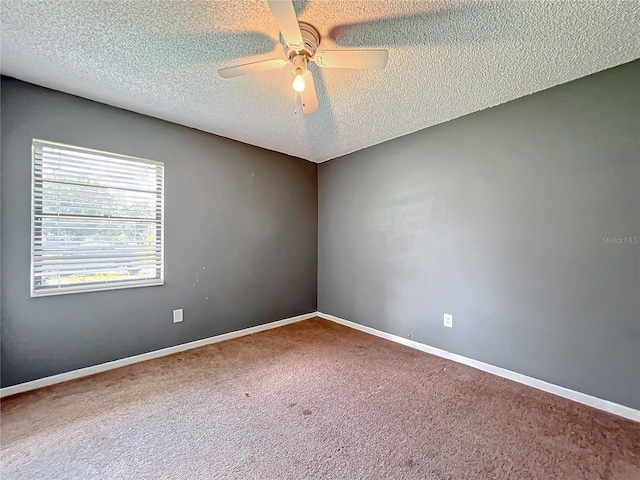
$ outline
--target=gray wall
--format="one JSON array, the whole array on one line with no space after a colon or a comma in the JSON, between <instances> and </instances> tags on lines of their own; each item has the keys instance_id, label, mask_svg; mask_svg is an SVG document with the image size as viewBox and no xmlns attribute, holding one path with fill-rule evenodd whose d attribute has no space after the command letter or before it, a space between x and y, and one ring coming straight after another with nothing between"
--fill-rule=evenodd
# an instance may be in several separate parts
<instances>
[{"instance_id":1,"label":"gray wall","mask_svg":"<svg viewBox=\"0 0 640 480\"><path fill-rule=\"evenodd\" d=\"M311 163L50 90L3 77L2 86L1 192L2 196L1 241L2 286L1 345L2 387L305 313L316 311L317 245L317 166ZM29 295L30 229L30 161L31 139L35 137L75 145L165 161L165 229L166 281L165 286L67 295L31 299ZM185 322L172 324L172 309L184 308Z\"/></svg>"},{"instance_id":2,"label":"gray wall","mask_svg":"<svg viewBox=\"0 0 640 480\"><path fill-rule=\"evenodd\" d=\"M635 408L640 408L640 161L640 61L625 65L401 138L319 165L319 311L340 317L566 387ZM633 237L630 243L605 243L604 237ZM443 327L443 313L454 314L454 329Z\"/></svg>"}]
</instances>

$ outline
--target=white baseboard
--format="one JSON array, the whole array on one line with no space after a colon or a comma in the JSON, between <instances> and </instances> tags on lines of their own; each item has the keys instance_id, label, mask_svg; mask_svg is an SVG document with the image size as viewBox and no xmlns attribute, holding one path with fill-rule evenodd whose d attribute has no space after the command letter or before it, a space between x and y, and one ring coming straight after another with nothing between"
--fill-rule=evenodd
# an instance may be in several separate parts
<instances>
[{"instance_id":1,"label":"white baseboard","mask_svg":"<svg viewBox=\"0 0 640 480\"><path fill-rule=\"evenodd\" d=\"M640 423L640 410L635 409L569 389L453 353L356 323L331 315L318 312L305 314L191 342L109 362L64 373L0 389L0 399L17 394L71 380L77 379L140 362L248 335L313 318L318 317L428 353L470 366L489 373L511 380L614 414L636 421Z\"/></svg>"},{"instance_id":2,"label":"white baseboard","mask_svg":"<svg viewBox=\"0 0 640 480\"><path fill-rule=\"evenodd\" d=\"M635 409L569 389L505 369L459 355L411 340L352 322L335 316L318 312L317 316L324 319L407 346L428 353L470 366L483 371L530 386L540 390L596 408L629 419L640 422L640 410Z\"/></svg>"},{"instance_id":3,"label":"white baseboard","mask_svg":"<svg viewBox=\"0 0 640 480\"><path fill-rule=\"evenodd\" d=\"M215 336L146 353L76 370L19 384L0 389L0 399L9 396L71 380L77 379L140 362L153 359L204 346L252 334L308 319L318 316L317 311L297 316Z\"/></svg>"}]
</instances>

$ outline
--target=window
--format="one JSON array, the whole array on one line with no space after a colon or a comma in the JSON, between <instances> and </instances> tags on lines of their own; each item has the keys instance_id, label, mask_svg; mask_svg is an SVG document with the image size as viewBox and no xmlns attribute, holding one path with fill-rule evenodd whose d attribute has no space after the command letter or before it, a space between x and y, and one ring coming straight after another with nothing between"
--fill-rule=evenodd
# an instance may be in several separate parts
<instances>
[{"instance_id":1,"label":"window","mask_svg":"<svg viewBox=\"0 0 640 480\"><path fill-rule=\"evenodd\" d=\"M31 297L48 295L155 285L162 285L164 277L163 199L164 165L158 162L33 139L32 218Z\"/></svg>"}]
</instances>

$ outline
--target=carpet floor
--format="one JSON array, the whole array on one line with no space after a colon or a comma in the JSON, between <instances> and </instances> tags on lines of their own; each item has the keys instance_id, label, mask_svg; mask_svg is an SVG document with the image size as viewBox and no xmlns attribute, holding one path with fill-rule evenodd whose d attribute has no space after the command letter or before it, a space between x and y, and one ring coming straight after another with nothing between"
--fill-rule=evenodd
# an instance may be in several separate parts
<instances>
[{"instance_id":1,"label":"carpet floor","mask_svg":"<svg viewBox=\"0 0 640 480\"><path fill-rule=\"evenodd\" d=\"M12 397L1 401L1 479L383 479L640 479L640 424L431 355L320 319L314 319L122 368Z\"/></svg>"}]
</instances>

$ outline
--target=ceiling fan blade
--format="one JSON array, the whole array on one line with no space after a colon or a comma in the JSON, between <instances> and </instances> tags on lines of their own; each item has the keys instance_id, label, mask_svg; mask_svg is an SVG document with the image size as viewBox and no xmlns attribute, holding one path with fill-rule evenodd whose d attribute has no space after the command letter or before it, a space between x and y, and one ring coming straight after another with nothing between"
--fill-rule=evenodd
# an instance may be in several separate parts
<instances>
[{"instance_id":1,"label":"ceiling fan blade","mask_svg":"<svg viewBox=\"0 0 640 480\"><path fill-rule=\"evenodd\" d=\"M299 51L303 49L304 43L293 4L292 0L268 0L269 6L278 25L284 41L294 50Z\"/></svg>"},{"instance_id":2,"label":"ceiling fan blade","mask_svg":"<svg viewBox=\"0 0 640 480\"><path fill-rule=\"evenodd\" d=\"M315 63L321 67L340 68L365 69L384 69L388 60L388 51L384 50L324 50L317 51L312 59Z\"/></svg>"},{"instance_id":3,"label":"ceiling fan blade","mask_svg":"<svg viewBox=\"0 0 640 480\"><path fill-rule=\"evenodd\" d=\"M311 70L307 70L304 75L305 84L305 88L300 94L303 110L304 115L309 115L317 112L319 108L317 96L314 82Z\"/></svg>"},{"instance_id":4,"label":"ceiling fan blade","mask_svg":"<svg viewBox=\"0 0 640 480\"><path fill-rule=\"evenodd\" d=\"M279 59L270 59L261 61L248 63L224 68L218 70L218 74L223 78L231 78L243 75L256 73L281 68L288 64L287 60Z\"/></svg>"}]
</instances>

